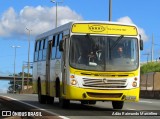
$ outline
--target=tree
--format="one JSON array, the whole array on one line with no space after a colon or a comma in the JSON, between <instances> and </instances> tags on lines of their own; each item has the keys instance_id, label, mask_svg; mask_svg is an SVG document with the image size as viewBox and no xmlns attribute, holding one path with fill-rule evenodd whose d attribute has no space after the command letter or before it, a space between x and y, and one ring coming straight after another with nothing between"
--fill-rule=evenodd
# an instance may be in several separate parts
<instances>
[{"instance_id":1,"label":"tree","mask_svg":"<svg viewBox=\"0 0 160 119\"><path fill-rule=\"evenodd\" d=\"M20 72L19 71L18 76L22 76L23 74L23 72ZM28 73L24 72L24 77L27 77L28 75ZM29 77L32 77L32 74L29 73Z\"/></svg>"},{"instance_id":2,"label":"tree","mask_svg":"<svg viewBox=\"0 0 160 119\"><path fill-rule=\"evenodd\" d=\"M158 62L150 62L141 66L141 72L140 70L141 74L143 74L151 72L160 72L160 63Z\"/></svg>"},{"instance_id":3,"label":"tree","mask_svg":"<svg viewBox=\"0 0 160 119\"><path fill-rule=\"evenodd\" d=\"M14 87L14 81L12 80L11 79L9 83L10 85L8 88L7 92L9 93L13 93L14 89L13 91ZM15 83L15 90L16 92L21 90L21 81L20 83L19 81Z\"/></svg>"},{"instance_id":4,"label":"tree","mask_svg":"<svg viewBox=\"0 0 160 119\"><path fill-rule=\"evenodd\" d=\"M16 92L21 90L22 86L22 82L20 81L16 81L15 86L15 90ZM6 92L10 93L13 93L14 85L14 81L12 80L10 80L9 84L11 85L8 87L8 91ZM15 76L22 77L23 76L23 72L19 72L18 74L15 74ZM29 79L29 85L32 85L32 79ZM25 73L24 71L24 77L28 77L28 73ZM29 77L33 77L32 76L29 72ZM27 85L27 83L25 80L24 85ZM8 75L10 76L14 76L14 74L12 75Z\"/></svg>"}]
</instances>

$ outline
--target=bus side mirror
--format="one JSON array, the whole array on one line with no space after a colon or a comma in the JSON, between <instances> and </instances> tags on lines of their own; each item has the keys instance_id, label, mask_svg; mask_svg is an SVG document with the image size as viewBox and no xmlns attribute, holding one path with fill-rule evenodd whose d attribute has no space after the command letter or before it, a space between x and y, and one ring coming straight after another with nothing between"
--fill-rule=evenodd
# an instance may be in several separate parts
<instances>
[{"instance_id":1,"label":"bus side mirror","mask_svg":"<svg viewBox=\"0 0 160 119\"><path fill-rule=\"evenodd\" d=\"M61 40L59 44L59 51L63 52L64 50L64 40Z\"/></svg>"},{"instance_id":2,"label":"bus side mirror","mask_svg":"<svg viewBox=\"0 0 160 119\"><path fill-rule=\"evenodd\" d=\"M143 41L144 40L140 39L140 50L143 50Z\"/></svg>"}]
</instances>

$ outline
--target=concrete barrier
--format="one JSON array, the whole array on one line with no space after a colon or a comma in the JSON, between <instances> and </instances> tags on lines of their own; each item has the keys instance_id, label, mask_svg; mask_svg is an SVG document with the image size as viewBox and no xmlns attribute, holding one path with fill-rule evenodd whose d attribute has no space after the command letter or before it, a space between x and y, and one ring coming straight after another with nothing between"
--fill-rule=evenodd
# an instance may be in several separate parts
<instances>
[{"instance_id":1,"label":"concrete barrier","mask_svg":"<svg viewBox=\"0 0 160 119\"><path fill-rule=\"evenodd\" d=\"M151 73L146 73L148 74L141 75L140 86L140 97L143 98L151 98L160 99L160 72L149 72Z\"/></svg>"}]
</instances>

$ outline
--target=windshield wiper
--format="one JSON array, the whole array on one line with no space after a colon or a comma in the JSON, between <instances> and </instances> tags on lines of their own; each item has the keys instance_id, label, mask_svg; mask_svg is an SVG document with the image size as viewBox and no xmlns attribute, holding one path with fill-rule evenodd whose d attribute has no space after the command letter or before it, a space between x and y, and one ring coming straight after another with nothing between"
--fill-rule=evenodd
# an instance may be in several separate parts
<instances>
[{"instance_id":1,"label":"windshield wiper","mask_svg":"<svg viewBox=\"0 0 160 119\"><path fill-rule=\"evenodd\" d=\"M116 41L110 48L111 51L114 47L118 46L117 45L121 40L124 36L125 35L122 35L118 37Z\"/></svg>"},{"instance_id":2,"label":"windshield wiper","mask_svg":"<svg viewBox=\"0 0 160 119\"><path fill-rule=\"evenodd\" d=\"M91 39L92 41L92 39L89 33L88 33L84 36L88 39Z\"/></svg>"}]
</instances>

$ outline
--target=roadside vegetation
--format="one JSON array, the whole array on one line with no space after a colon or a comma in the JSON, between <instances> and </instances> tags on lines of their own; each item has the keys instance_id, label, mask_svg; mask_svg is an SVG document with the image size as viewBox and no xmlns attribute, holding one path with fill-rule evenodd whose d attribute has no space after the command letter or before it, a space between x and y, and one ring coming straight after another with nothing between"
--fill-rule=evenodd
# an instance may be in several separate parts
<instances>
[{"instance_id":1,"label":"roadside vegetation","mask_svg":"<svg viewBox=\"0 0 160 119\"><path fill-rule=\"evenodd\" d=\"M142 65L140 71L141 69L140 73L141 71L141 74L143 74L151 72L160 72L160 62L149 62L149 63Z\"/></svg>"},{"instance_id":2,"label":"roadside vegetation","mask_svg":"<svg viewBox=\"0 0 160 119\"><path fill-rule=\"evenodd\" d=\"M16 81L15 84L15 92L20 92L22 88L22 80L18 81ZM7 92L9 93L13 93L14 91L14 80L10 80L9 85ZM21 72L17 74L15 74L16 77L22 77L23 73ZM27 84L26 78L24 79L25 81L24 82L24 86L28 85ZM32 79L29 79L29 85L32 85ZM28 73L25 73L24 71L24 77L28 77ZM29 77L32 77L32 74L29 73ZM10 76L14 76L14 73L13 75L8 75Z\"/></svg>"}]
</instances>

